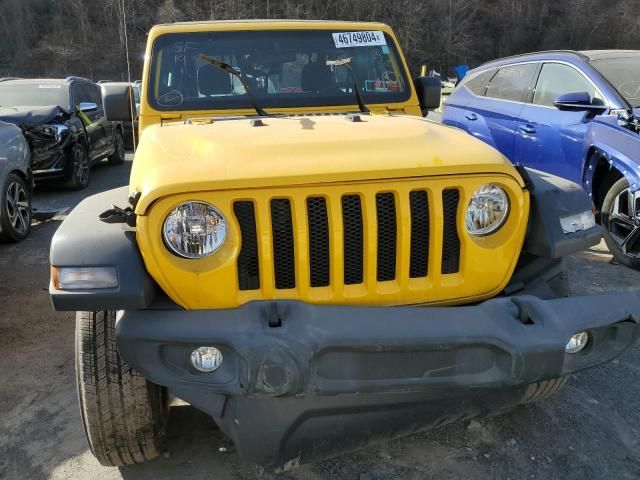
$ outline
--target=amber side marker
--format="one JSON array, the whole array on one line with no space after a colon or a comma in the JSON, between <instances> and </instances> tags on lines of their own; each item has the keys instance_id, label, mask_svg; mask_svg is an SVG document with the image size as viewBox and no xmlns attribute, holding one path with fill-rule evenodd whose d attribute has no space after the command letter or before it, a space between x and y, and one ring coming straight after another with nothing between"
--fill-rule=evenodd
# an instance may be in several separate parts
<instances>
[{"instance_id":1,"label":"amber side marker","mask_svg":"<svg viewBox=\"0 0 640 480\"><path fill-rule=\"evenodd\" d=\"M51 282L53 286L55 289L59 289L59 282L58 271L57 267L51 266Z\"/></svg>"}]
</instances>

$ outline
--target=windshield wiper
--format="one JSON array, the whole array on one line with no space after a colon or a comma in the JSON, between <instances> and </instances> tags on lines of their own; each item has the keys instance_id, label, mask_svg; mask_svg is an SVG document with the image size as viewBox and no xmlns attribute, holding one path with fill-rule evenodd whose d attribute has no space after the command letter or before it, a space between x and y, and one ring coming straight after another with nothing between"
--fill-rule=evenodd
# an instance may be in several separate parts
<instances>
[{"instance_id":1,"label":"windshield wiper","mask_svg":"<svg viewBox=\"0 0 640 480\"><path fill-rule=\"evenodd\" d=\"M213 58L208 57L200 53L197 58L208 63L213 66L222 70L234 76L239 79L245 89L245 91L249 98L253 107L259 116L268 116L268 113L263 110L259 105L256 97L240 72L229 65Z\"/></svg>"},{"instance_id":2,"label":"windshield wiper","mask_svg":"<svg viewBox=\"0 0 640 480\"><path fill-rule=\"evenodd\" d=\"M350 73L354 84L353 87L356 98L360 111L364 113L369 113L369 110L366 106L363 100L361 93L359 89L359 83L355 73L351 65L351 57L342 59L334 60L327 60L326 63L327 66L345 66Z\"/></svg>"}]
</instances>

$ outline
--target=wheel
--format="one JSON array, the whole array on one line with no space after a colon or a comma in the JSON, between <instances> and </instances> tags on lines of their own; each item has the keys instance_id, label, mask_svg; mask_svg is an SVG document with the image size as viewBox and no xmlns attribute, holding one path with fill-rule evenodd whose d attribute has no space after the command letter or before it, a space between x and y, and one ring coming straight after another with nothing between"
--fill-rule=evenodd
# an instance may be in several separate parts
<instances>
[{"instance_id":1,"label":"wheel","mask_svg":"<svg viewBox=\"0 0 640 480\"><path fill-rule=\"evenodd\" d=\"M17 242L23 240L29 234L31 227L32 210L31 205L31 190L25 180L17 174L12 173L8 175L0 193L0 240L8 242Z\"/></svg>"},{"instance_id":2,"label":"wheel","mask_svg":"<svg viewBox=\"0 0 640 480\"><path fill-rule=\"evenodd\" d=\"M621 178L610 188L606 195L603 203L601 216L603 229L603 236L610 251L618 262L631 268L640 269L640 194L632 194L629 190L629 184L625 178Z\"/></svg>"},{"instance_id":3,"label":"wheel","mask_svg":"<svg viewBox=\"0 0 640 480\"><path fill-rule=\"evenodd\" d=\"M533 383L529 385L521 402L523 404L535 402L543 400L558 392L567 382L568 377L560 377L560 378L538 382Z\"/></svg>"},{"instance_id":4,"label":"wheel","mask_svg":"<svg viewBox=\"0 0 640 480\"><path fill-rule=\"evenodd\" d=\"M103 466L121 466L144 462L158 456L165 438L168 418L168 406L166 389L150 382L129 367L119 355L116 347L115 326L116 311L101 311L97 312L76 312L76 374L80 409L85 432L91 450Z\"/></svg>"},{"instance_id":5,"label":"wheel","mask_svg":"<svg viewBox=\"0 0 640 480\"><path fill-rule=\"evenodd\" d=\"M109 164L115 165L124 163L125 157L125 148L123 136L121 130L117 129L114 137L115 151L108 159Z\"/></svg>"},{"instance_id":6,"label":"wheel","mask_svg":"<svg viewBox=\"0 0 640 480\"><path fill-rule=\"evenodd\" d=\"M73 189L83 189L87 187L89 183L90 171L90 159L86 147L80 143L76 143L72 148L69 154L70 163L68 170L68 174L69 178L66 184Z\"/></svg>"}]
</instances>

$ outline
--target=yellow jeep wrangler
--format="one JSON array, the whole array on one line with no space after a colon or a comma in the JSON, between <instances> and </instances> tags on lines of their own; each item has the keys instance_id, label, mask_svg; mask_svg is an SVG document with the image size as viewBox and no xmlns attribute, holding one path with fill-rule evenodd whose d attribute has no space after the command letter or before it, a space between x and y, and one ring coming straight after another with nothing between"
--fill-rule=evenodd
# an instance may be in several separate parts
<instances>
[{"instance_id":1,"label":"yellow jeep wrangler","mask_svg":"<svg viewBox=\"0 0 640 480\"><path fill-rule=\"evenodd\" d=\"M440 84L434 77L412 79L394 33L385 24L324 21L235 21L159 25L150 31L143 75L139 122L141 134L128 188L111 190L86 199L65 220L52 240L50 293L56 310L77 311L77 375L82 418L92 451L103 465L125 465L155 458L163 447L172 395L209 414L236 446L241 458L275 471L357 448L375 439L395 437L453 421L485 415L548 396L563 385L568 374L608 361L632 344L639 334L640 298L632 292L570 297L562 257L598 243L600 236L587 195L574 183L513 165L492 148L455 129L434 123L421 115L440 103ZM105 113L110 120L130 121L132 109L128 85L103 86Z\"/></svg>"}]
</instances>

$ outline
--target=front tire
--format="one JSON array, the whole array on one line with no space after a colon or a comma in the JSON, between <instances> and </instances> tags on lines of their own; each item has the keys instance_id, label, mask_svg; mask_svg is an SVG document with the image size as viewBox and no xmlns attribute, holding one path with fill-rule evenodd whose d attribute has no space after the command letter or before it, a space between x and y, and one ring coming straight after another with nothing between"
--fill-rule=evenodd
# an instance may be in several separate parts
<instances>
[{"instance_id":1,"label":"front tire","mask_svg":"<svg viewBox=\"0 0 640 480\"><path fill-rule=\"evenodd\" d=\"M547 380L530 384L528 386L524 396L520 403L523 404L541 401L546 399L553 395L563 388L569 378L565 376L555 379Z\"/></svg>"},{"instance_id":2,"label":"front tire","mask_svg":"<svg viewBox=\"0 0 640 480\"><path fill-rule=\"evenodd\" d=\"M166 389L150 382L129 367L119 355L116 345L115 325L116 311L101 311L97 312L76 312L76 372L79 402L86 437L92 452L103 466L124 466L151 460L159 455L165 438L168 418L168 406Z\"/></svg>"},{"instance_id":3,"label":"front tire","mask_svg":"<svg viewBox=\"0 0 640 480\"><path fill-rule=\"evenodd\" d=\"M24 179L15 173L11 173L7 177L4 185L0 185L0 241L7 242L18 242L26 238L29 233L31 228L32 210L32 201L31 190Z\"/></svg>"},{"instance_id":4,"label":"front tire","mask_svg":"<svg viewBox=\"0 0 640 480\"><path fill-rule=\"evenodd\" d=\"M628 180L624 177L616 181L608 191L603 202L601 215L604 239L610 251L619 263L631 268L640 270L640 197L636 198L630 193Z\"/></svg>"},{"instance_id":5,"label":"front tire","mask_svg":"<svg viewBox=\"0 0 640 480\"><path fill-rule=\"evenodd\" d=\"M121 130L117 129L115 133L114 140L114 145L115 149L113 154L108 158L108 163L114 165L118 165L123 163L125 159L125 148L123 136Z\"/></svg>"},{"instance_id":6,"label":"front tire","mask_svg":"<svg viewBox=\"0 0 640 480\"><path fill-rule=\"evenodd\" d=\"M68 160L70 163L68 170L69 179L67 183L67 186L73 189L78 190L86 188L89 183L91 165L88 152L85 146L77 142L72 148L69 154Z\"/></svg>"}]
</instances>

